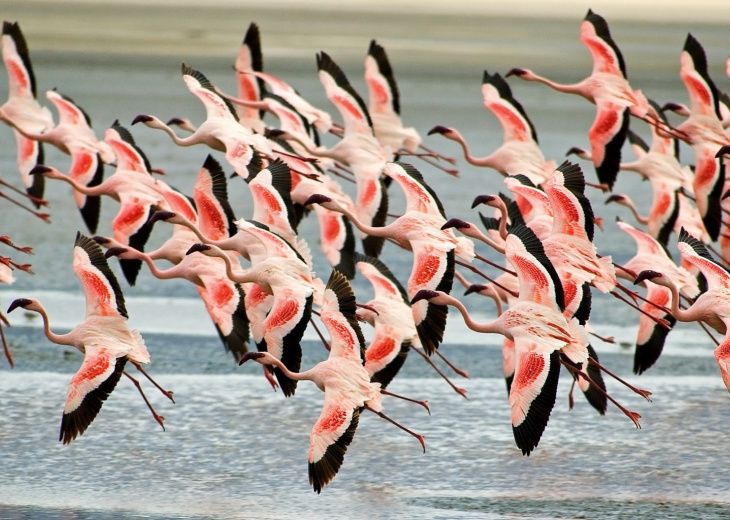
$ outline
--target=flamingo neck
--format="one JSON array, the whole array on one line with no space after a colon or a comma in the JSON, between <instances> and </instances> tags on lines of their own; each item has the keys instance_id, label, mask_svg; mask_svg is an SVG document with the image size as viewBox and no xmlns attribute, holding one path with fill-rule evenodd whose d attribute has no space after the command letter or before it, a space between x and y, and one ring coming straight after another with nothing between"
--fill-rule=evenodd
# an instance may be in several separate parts
<instances>
[{"instance_id":1,"label":"flamingo neck","mask_svg":"<svg viewBox=\"0 0 730 520\"><path fill-rule=\"evenodd\" d=\"M50 324L48 315L45 309L42 306L37 312L41 315L43 322L43 330L46 337L52 342L56 344L67 345L74 345L74 343L70 337L70 333L64 334L57 334L53 332L50 328Z\"/></svg>"},{"instance_id":2,"label":"flamingo neck","mask_svg":"<svg viewBox=\"0 0 730 520\"><path fill-rule=\"evenodd\" d=\"M498 320L488 323L477 322L472 319L468 311L461 301L460 301L455 298L450 297L448 304L458 309L462 316L466 325L473 331L485 333L501 333L501 330L498 325Z\"/></svg>"}]
</instances>

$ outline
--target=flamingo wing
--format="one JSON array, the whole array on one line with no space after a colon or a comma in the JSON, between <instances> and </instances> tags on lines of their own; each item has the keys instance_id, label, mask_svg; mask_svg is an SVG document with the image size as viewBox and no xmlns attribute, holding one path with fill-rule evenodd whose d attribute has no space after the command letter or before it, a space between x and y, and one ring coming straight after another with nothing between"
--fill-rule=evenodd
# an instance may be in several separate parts
<instances>
[{"instance_id":1,"label":"flamingo wing","mask_svg":"<svg viewBox=\"0 0 730 520\"><path fill-rule=\"evenodd\" d=\"M721 159L716 158L717 146L709 142L695 145L695 173L692 183L698 209L708 234L714 241L719 237L722 221L721 196L723 192L726 174L725 162Z\"/></svg>"},{"instance_id":2,"label":"flamingo wing","mask_svg":"<svg viewBox=\"0 0 730 520\"><path fill-rule=\"evenodd\" d=\"M237 75L238 97L248 101L259 101L264 90L264 81L249 73L250 71L263 71L263 61L259 26L253 21L249 26L244 38L234 65ZM240 118L259 118L262 114L257 113L257 109L237 104L236 109Z\"/></svg>"},{"instance_id":3,"label":"flamingo wing","mask_svg":"<svg viewBox=\"0 0 730 520\"><path fill-rule=\"evenodd\" d=\"M453 283L455 257L453 250L445 250L426 240L412 239L410 242L414 257L413 267L408 282L408 293L410 298L414 297L419 290L426 289L450 293ZM426 300L421 300L412 306L413 315L418 334L426 354L431 355L435 352L442 341L445 328L448 309L447 305L439 305Z\"/></svg>"},{"instance_id":4,"label":"flamingo wing","mask_svg":"<svg viewBox=\"0 0 730 520\"><path fill-rule=\"evenodd\" d=\"M61 425L59 439L64 444L69 444L79 435L83 434L99 412L103 404L115 387L121 377L128 358L124 355L118 355L113 348L108 348L95 345L85 345L85 355L84 360L79 370L72 378L68 388L68 395L64 408Z\"/></svg>"},{"instance_id":5,"label":"flamingo wing","mask_svg":"<svg viewBox=\"0 0 730 520\"><path fill-rule=\"evenodd\" d=\"M558 350L543 349L536 339L524 334L514 336L515 350L515 370L509 394L509 403L511 407L511 417L513 432L516 444L522 451L523 455L528 455L537 446L548 421L556 398L560 365Z\"/></svg>"},{"instance_id":6,"label":"flamingo wing","mask_svg":"<svg viewBox=\"0 0 730 520\"><path fill-rule=\"evenodd\" d=\"M355 275L354 254L355 256L355 237L352 225L346 217L338 212L332 211L317 205L314 209L320 228L320 244L327 261L345 275L348 279L352 279Z\"/></svg>"},{"instance_id":7,"label":"flamingo wing","mask_svg":"<svg viewBox=\"0 0 730 520\"><path fill-rule=\"evenodd\" d=\"M100 157L98 153L79 147L72 147L71 152L72 162L68 175L79 183L89 187L98 186L103 181L104 167ZM101 196L96 196L86 195L75 190L73 191L74 197L83 219L88 229L91 233L95 233L97 229L101 210Z\"/></svg>"},{"instance_id":8,"label":"flamingo wing","mask_svg":"<svg viewBox=\"0 0 730 520\"><path fill-rule=\"evenodd\" d=\"M683 259L687 261L700 270L705 277L708 285L708 290L713 290L730 291L730 273L723 267L715 261L704 245L695 238L690 235L682 228L680 231L679 240L677 246Z\"/></svg>"},{"instance_id":9,"label":"flamingo wing","mask_svg":"<svg viewBox=\"0 0 730 520\"><path fill-rule=\"evenodd\" d=\"M655 318L667 320L672 328L677 321L672 315L646 302L641 306L643 312L639 317L639 327L637 335L633 370L636 375L641 374L652 366L658 359L663 349L669 330L659 325L643 313L647 313ZM646 281L647 290L646 299L659 306L667 307L670 303L671 294L668 288Z\"/></svg>"},{"instance_id":10,"label":"flamingo wing","mask_svg":"<svg viewBox=\"0 0 730 520\"><path fill-rule=\"evenodd\" d=\"M394 76L393 71L384 48L373 39L370 44L365 61L365 79L369 92L369 104L368 108L371 113L387 114L393 116L399 116L400 110L399 92Z\"/></svg>"},{"instance_id":11,"label":"flamingo wing","mask_svg":"<svg viewBox=\"0 0 730 520\"><path fill-rule=\"evenodd\" d=\"M212 156L208 155L199 173L193 189L193 199L197 209L199 226L202 233L213 240L221 240L234 235L237 231L234 214L228 199L227 184L226 178L220 164Z\"/></svg>"},{"instance_id":12,"label":"flamingo wing","mask_svg":"<svg viewBox=\"0 0 730 520\"><path fill-rule=\"evenodd\" d=\"M297 285L275 288L273 304L269 313L263 322L262 326L264 339L268 352L280 359L291 372L298 372L300 368L302 352L300 343L310 318L313 299L310 289ZM285 396L289 397L294 394L297 382L288 378L277 366L274 372Z\"/></svg>"},{"instance_id":13,"label":"flamingo wing","mask_svg":"<svg viewBox=\"0 0 730 520\"><path fill-rule=\"evenodd\" d=\"M278 159L248 178L254 205L253 220L265 224L273 231L285 236L296 236L295 214L291 197L292 184L290 167L283 161Z\"/></svg>"},{"instance_id":14,"label":"flamingo wing","mask_svg":"<svg viewBox=\"0 0 730 520\"><path fill-rule=\"evenodd\" d=\"M238 118L235 109L230 101L220 95L210 81L199 71L182 63L181 69L183 75L183 79L191 93L195 95L203 104L206 110L207 117L210 119L219 118L227 119L238 122Z\"/></svg>"},{"instance_id":15,"label":"flamingo wing","mask_svg":"<svg viewBox=\"0 0 730 520\"><path fill-rule=\"evenodd\" d=\"M730 391L730 337L727 333L714 352L715 357L720 369L722 378L726 388ZM729 331L730 329L730 321L726 317L723 321Z\"/></svg>"},{"instance_id":16,"label":"flamingo wing","mask_svg":"<svg viewBox=\"0 0 730 520\"><path fill-rule=\"evenodd\" d=\"M354 293L346 277L337 270L333 269L324 291L320 314L320 318L330 334L330 358L336 357L363 362L365 349L365 340L356 316L356 302Z\"/></svg>"},{"instance_id":17,"label":"flamingo wing","mask_svg":"<svg viewBox=\"0 0 730 520\"><path fill-rule=\"evenodd\" d=\"M592 160L595 167L599 181L612 188L615 182L620 168L621 150L627 135L629 123L629 110L623 105L599 98L596 102L596 116L588 133L592 152Z\"/></svg>"},{"instance_id":18,"label":"flamingo wing","mask_svg":"<svg viewBox=\"0 0 730 520\"><path fill-rule=\"evenodd\" d=\"M124 127L115 122L105 133L105 141L115 153L117 161L117 171L127 171L138 172L146 175L150 175L151 167L149 161L144 153L136 144L130 132Z\"/></svg>"},{"instance_id":19,"label":"flamingo wing","mask_svg":"<svg viewBox=\"0 0 730 520\"><path fill-rule=\"evenodd\" d=\"M350 84L340 67L324 52L320 52L317 56L317 65L319 73L319 77L328 98L335 106L343 119L346 134L360 134L373 135L371 118L363 100Z\"/></svg>"},{"instance_id":20,"label":"flamingo wing","mask_svg":"<svg viewBox=\"0 0 730 520\"><path fill-rule=\"evenodd\" d=\"M626 77L626 66L621 52L611 36L607 22L604 18L589 9L589 10L581 25L581 40L590 52L593 60L593 74L602 73L606 73Z\"/></svg>"},{"instance_id":21,"label":"flamingo wing","mask_svg":"<svg viewBox=\"0 0 730 520\"><path fill-rule=\"evenodd\" d=\"M242 356L248 352L249 330L249 323L245 307L245 296L240 286L228 279L221 268L221 276L201 274L200 277L204 287L196 286L201 297L214 323L226 350L231 353L236 361L240 360Z\"/></svg>"},{"instance_id":22,"label":"flamingo wing","mask_svg":"<svg viewBox=\"0 0 730 520\"><path fill-rule=\"evenodd\" d=\"M124 193L120 195L121 206L118 213L112 222L112 228L115 239L120 242L140 251L144 251L144 247L152 231L152 227L149 223L149 218L154 210L154 202L142 203L132 194ZM125 277L130 285L134 285L142 264L142 260L132 259L120 259L120 265Z\"/></svg>"},{"instance_id":23,"label":"flamingo wing","mask_svg":"<svg viewBox=\"0 0 730 520\"><path fill-rule=\"evenodd\" d=\"M685 84L690 100L690 110L692 114L715 117L720 118L718 90L709 75L706 55L702 46L696 38L688 33L680 60L680 76Z\"/></svg>"},{"instance_id":24,"label":"flamingo wing","mask_svg":"<svg viewBox=\"0 0 730 520\"><path fill-rule=\"evenodd\" d=\"M404 365L412 345L411 340L400 341L394 331L387 327L376 327L365 355L365 367L371 377L371 381L375 383L380 383L381 388L386 388Z\"/></svg>"},{"instance_id":25,"label":"flamingo wing","mask_svg":"<svg viewBox=\"0 0 730 520\"><path fill-rule=\"evenodd\" d=\"M340 397L335 390L325 389L325 397L323 409L311 432L310 439L309 462L308 467L310 484L317 493L335 477L343 462L345 453L354 436L359 420L359 410L341 402Z\"/></svg>"},{"instance_id":26,"label":"flamingo wing","mask_svg":"<svg viewBox=\"0 0 730 520\"><path fill-rule=\"evenodd\" d=\"M537 133L521 104L513 97L511 89L505 80L497 73L491 75L485 69L483 77L482 92L484 106L491 111L499 121L503 130L504 141L514 140L524 142L532 142L537 143Z\"/></svg>"},{"instance_id":27,"label":"flamingo wing","mask_svg":"<svg viewBox=\"0 0 730 520\"><path fill-rule=\"evenodd\" d=\"M443 206L435 192L425 181L422 175L416 168L409 164L398 162L386 163L383 174L395 180L399 185L403 191L406 199L406 213L413 212L417 212L426 213L444 218L446 218Z\"/></svg>"},{"instance_id":28,"label":"flamingo wing","mask_svg":"<svg viewBox=\"0 0 730 520\"><path fill-rule=\"evenodd\" d=\"M86 316L115 316L128 317L122 292L119 284L115 276L109 267L101 247L94 241L78 232L77 234L74 247L73 269L83 288L86 300Z\"/></svg>"}]
</instances>

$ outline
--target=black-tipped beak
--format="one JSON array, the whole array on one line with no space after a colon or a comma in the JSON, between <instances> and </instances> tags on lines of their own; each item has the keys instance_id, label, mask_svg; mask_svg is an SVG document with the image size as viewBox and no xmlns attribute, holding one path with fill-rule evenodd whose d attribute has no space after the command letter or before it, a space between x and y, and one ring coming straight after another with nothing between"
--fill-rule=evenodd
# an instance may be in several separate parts
<instances>
[{"instance_id":1,"label":"black-tipped beak","mask_svg":"<svg viewBox=\"0 0 730 520\"><path fill-rule=\"evenodd\" d=\"M101 236L96 235L92 237L92 240L96 242L97 244L102 245L108 244L111 240L109 238Z\"/></svg>"},{"instance_id":2,"label":"black-tipped beak","mask_svg":"<svg viewBox=\"0 0 730 520\"><path fill-rule=\"evenodd\" d=\"M485 204L487 205L493 201L494 201L495 197L491 195L478 195L473 201L471 207L472 209L481 204Z\"/></svg>"},{"instance_id":3,"label":"black-tipped beak","mask_svg":"<svg viewBox=\"0 0 730 520\"><path fill-rule=\"evenodd\" d=\"M417 292L413 298L410 303L412 305L422 300L429 300L437 296L438 296L438 292L426 289L422 289Z\"/></svg>"},{"instance_id":4,"label":"black-tipped beak","mask_svg":"<svg viewBox=\"0 0 730 520\"><path fill-rule=\"evenodd\" d=\"M154 120L151 116L142 114L141 115L137 115L133 120L131 124L132 125L134 125L141 122L144 123Z\"/></svg>"},{"instance_id":5,"label":"black-tipped beak","mask_svg":"<svg viewBox=\"0 0 730 520\"><path fill-rule=\"evenodd\" d=\"M715 156L716 158L720 158L726 156L730 156L730 145L723 145L718 151Z\"/></svg>"},{"instance_id":6,"label":"black-tipped beak","mask_svg":"<svg viewBox=\"0 0 730 520\"><path fill-rule=\"evenodd\" d=\"M441 229L444 230L452 228L463 229L471 227L469 223L460 219L454 218L448 220L445 224L442 225Z\"/></svg>"},{"instance_id":7,"label":"black-tipped beak","mask_svg":"<svg viewBox=\"0 0 730 520\"><path fill-rule=\"evenodd\" d=\"M320 204L330 202L333 200L325 195L319 194L313 194L303 204L305 207L312 204Z\"/></svg>"},{"instance_id":8,"label":"black-tipped beak","mask_svg":"<svg viewBox=\"0 0 730 520\"><path fill-rule=\"evenodd\" d=\"M606 199L605 204L608 204L612 202L618 202L624 200L624 196L619 194L615 194L611 195Z\"/></svg>"},{"instance_id":9,"label":"black-tipped beak","mask_svg":"<svg viewBox=\"0 0 730 520\"><path fill-rule=\"evenodd\" d=\"M195 252L201 252L210 250L211 248L209 245L200 243L196 243L191 246L186 253L186 255L189 255Z\"/></svg>"},{"instance_id":10,"label":"black-tipped beak","mask_svg":"<svg viewBox=\"0 0 730 520\"><path fill-rule=\"evenodd\" d=\"M656 271L650 270L644 270L639 273L634 282L634 285L637 285L646 280L650 281L654 278L663 276L662 274Z\"/></svg>"},{"instance_id":11,"label":"black-tipped beak","mask_svg":"<svg viewBox=\"0 0 730 520\"><path fill-rule=\"evenodd\" d=\"M248 352L241 358L239 362L239 366L245 363L250 360L255 360L263 358L265 354L262 352Z\"/></svg>"},{"instance_id":12,"label":"black-tipped beak","mask_svg":"<svg viewBox=\"0 0 730 520\"><path fill-rule=\"evenodd\" d=\"M122 254L128 251L128 249L124 247L111 247L105 251L104 256L107 259L113 256L117 256Z\"/></svg>"},{"instance_id":13,"label":"black-tipped beak","mask_svg":"<svg viewBox=\"0 0 730 520\"><path fill-rule=\"evenodd\" d=\"M487 286L483 284L471 284L466 290L464 294L464 295L468 295L474 293L478 293L486 289Z\"/></svg>"},{"instance_id":14,"label":"black-tipped beak","mask_svg":"<svg viewBox=\"0 0 730 520\"><path fill-rule=\"evenodd\" d=\"M584 149L577 147L572 147L566 152L566 156L575 155L581 156L584 153Z\"/></svg>"},{"instance_id":15,"label":"black-tipped beak","mask_svg":"<svg viewBox=\"0 0 730 520\"><path fill-rule=\"evenodd\" d=\"M524 69L520 68L511 68L505 75L505 77L516 76L520 76L524 75L526 71Z\"/></svg>"},{"instance_id":16,"label":"black-tipped beak","mask_svg":"<svg viewBox=\"0 0 730 520\"><path fill-rule=\"evenodd\" d=\"M174 212L164 211L157 211L153 213L148 222L151 225L160 220L166 221L168 220L176 215Z\"/></svg>"},{"instance_id":17,"label":"black-tipped beak","mask_svg":"<svg viewBox=\"0 0 730 520\"><path fill-rule=\"evenodd\" d=\"M177 117L172 117L174 118L169 119L166 124L169 126L170 125L181 125L185 123L185 122L186 121L181 118Z\"/></svg>"},{"instance_id":18,"label":"black-tipped beak","mask_svg":"<svg viewBox=\"0 0 730 520\"><path fill-rule=\"evenodd\" d=\"M21 298L14 300L10 305L7 310L7 314L11 312L15 309L19 307L25 307L31 303L31 300L26 298Z\"/></svg>"},{"instance_id":19,"label":"black-tipped beak","mask_svg":"<svg viewBox=\"0 0 730 520\"><path fill-rule=\"evenodd\" d=\"M453 131L449 128L445 126L440 125L436 125L428 131L427 135L439 134L444 135Z\"/></svg>"},{"instance_id":20,"label":"black-tipped beak","mask_svg":"<svg viewBox=\"0 0 730 520\"><path fill-rule=\"evenodd\" d=\"M32 168L29 172L30 175L39 175L47 173L51 171L51 168L44 165L36 165L36 166Z\"/></svg>"}]
</instances>

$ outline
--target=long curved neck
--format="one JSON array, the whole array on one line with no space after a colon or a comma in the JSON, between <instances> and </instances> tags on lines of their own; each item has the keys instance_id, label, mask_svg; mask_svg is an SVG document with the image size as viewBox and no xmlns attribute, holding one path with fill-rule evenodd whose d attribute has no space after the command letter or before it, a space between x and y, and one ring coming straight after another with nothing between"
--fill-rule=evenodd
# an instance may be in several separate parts
<instances>
[{"instance_id":1,"label":"long curved neck","mask_svg":"<svg viewBox=\"0 0 730 520\"><path fill-rule=\"evenodd\" d=\"M52 342L56 344L67 345L74 345L74 343L70 336L70 333L64 334L56 334L50 329L50 325L48 315L45 308L41 307L36 311L41 315L43 322L43 330L46 337Z\"/></svg>"},{"instance_id":2,"label":"long curved neck","mask_svg":"<svg viewBox=\"0 0 730 520\"><path fill-rule=\"evenodd\" d=\"M184 147L192 146L204 142L197 130L191 135L182 138L177 135L172 128L160 121L156 121L155 124L147 124L152 128L160 129L161 130L168 134L176 145Z\"/></svg>"},{"instance_id":3,"label":"long curved neck","mask_svg":"<svg viewBox=\"0 0 730 520\"><path fill-rule=\"evenodd\" d=\"M539 75L532 73L530 76L522 77L523 80L536 82L544 84L557 91L567 93L579 95L588 99L592 99L586 93L583 87L583 82L571 84L561 84Z\"/></svg>"},{"instance_id":4,"label":"long curved neck","mask_svg":"<svg viewBox=\"0 0 730 520\"><path fill-rule=\"evenodd\" d=\"M390 225L381 227L371 226L360 221L358 217L348 209L338 205L338 207L332 211L336 211L347 217L350 221L356 227L362 232L375 237L389 237L391 233Z\"/></svg>"},{"instance_id":5,"label":"long curved neck","mask_svg":"<svg viewBox=\"0 0 730 520\"><path fill-rule=\"evenodd\" d=\"M60 174L51 178L60 180L65 182L71 185L75 191L79 192L85 195L92 196L98 196L108 194L103 187L103 183L96 186L89 187L83 184L80 184L76 179L66 175Z\"/></svg>"},{"instance_id":6,"label":"long curved neck","mask_svg":"<svg viewBox=\"0 0 730 520\"><path fill-rule=\"evenodd\" d=\"M461 314L467 327L476 332L489 333L503 333L499 325L499 319L488 323L482 323L474 321L471 317L468 311L462 302L450 296L447 304L457 308Z\"/></svg>"},{"instance_id":7,"label":"long curved neck","mask_svg":"<svg viewBox=\"0 0 730 520\"><path fill-rule=\"evenodd\" d=\"M276 358L272 355L267 357L266 364L278 367L289 379L300 381L303 380L313 380L311 370L300 372L293 372L288 369L280 359Z\"/></svg>"},{"instance_id":8,"label":"long curved neck","mask_svg":"<svg viewBox=\"0 0 730 520\"><path fill-rule=\"evenodd\" d=\"M678 285L674 283L668 282L669 283L662 284L669 289L671 294L671 302L670 309L673 315L678 321L685 322L692 322L701 319L702 313L697 310L693 310L691 305L687 310L679 308L680 297Z\"/></svg>"},{"instance_id":9,"label":"long curved neck","mask_svg":"<svg viewBox=\"0 0 730 520\"><path fill-rule=\"evenodd\" d=\"M649 216L643 216L639 214L638 210L631 199L626 198L622 205L626 206L631 212L639 223L646 225L649 223Z\"/></svg>"},{"instance_id":10,"label":"long curved neck","mask_svg":"<svg viewBox=\"0 0 730 520\"><path fill-rule=\"evenodd\" d=\"M475 157L470 151L465 138L457 131L452 129L446 136L447 138L456 142L459 144L462 150L465 160L472 165L483 167L494 167L491 155L484 157Z\"/></svg>"}]
</instances>

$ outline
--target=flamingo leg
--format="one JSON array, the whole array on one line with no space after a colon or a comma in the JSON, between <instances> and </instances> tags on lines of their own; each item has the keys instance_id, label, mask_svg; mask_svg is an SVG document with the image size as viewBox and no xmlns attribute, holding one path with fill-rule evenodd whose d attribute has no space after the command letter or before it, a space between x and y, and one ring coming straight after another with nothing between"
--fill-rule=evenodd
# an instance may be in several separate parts
<instances>
[{"instance_id":1,"label":"flamingo leg","mask_svg":"<svg viewBox=\"0 0 730 520\"><path fill-rule=\"evenodd\" d=\"M506 273L516 276L515 272L488 259L477 253L475 253L475 258L476 258L491 266L496 268Z\"/></svg>"},{"instance_id":2,"label":"flamingo leg","mask_svg":"<svg viewBox=\"0 0 730 520\"><path fill-rule=\"evenodd\" d=\"M601 340L606 343L614 344L616 339L612 336L608 337L602 336L594 332L590 332L591 335Z\"/></svg>"},{"instance_id":3,"label":"flamingo leg","mask_svg":"<svg viewBox=\"0 0 730 520\"><path fill-rule=\"evenodd\" d=\"M143 369L139 363L129 360L137 369L139 371L164 395L174 403L173 392L168 390L166 390L162 387Z\"/></svg>"},{"instance_id":4,"label":"flamingo leg","mask_svg":"<svg viewBox=\"0 0 730 520\"><path fill-rule=\"evenodd\" d=\"M572 381L570 389L568 395L568 399L569 409L573 409L574 405L574 401L573 394L575 386L577 381L577 377L572 373L571 372L572 380Z\"/></svg>"},{"instance_id":5,"label":"flamingo leg","mask_svg":"<svg viewBox=\"0 0 730 520\"><path fill-rule=\"evenodd\" d=\"M269 367L263 365L263 369L264 375L266 379L269 383L275 392L278 387L278 383L274 377Z\"/></svg>"},{"instance_id":6,"label":"flamingo leg","mask_svg":"<svg viewBox=\"0 0 730 520\"><path fill-rule=\"evenodd\" d=\"M369 410L394 425L413 436L419 441L423 449L424 454L425 452L425 439L423 435L418 434L407 428L402 425L396 421L386 415L382 412L376 411L364 404L363 408Z\"/></svg>"},{"instance_id":7,"label":"flamingo leg","mask_svg":"<svg viewBox=\"0 0 730 520\"><path fill-rule=\"evenodd\" d=\"M5 199L9 201L19 207L31 213L35 216L48 223L50 223L50 215L47 213L38 212L29 207L28 207L12 198L8 196L4 193L0 191L0 197Z\"/></svg>"},{"instance_id":8,"label":"flamingo leg","mask_svg":"<svg viewBox=\"0 0 730 520\"><path fill-rule=\"evenodd\" d=\"M593 358L589 356L588 360L589 364L593 365L607 374L612 377L619 382L623 384L628 388L645 398L646 400L651 402L650 395L651 397L651 392L647 390L637 388L606 368Z\"/></svg>"},{"instance_id":9,"label":"flamingo leg","mask_svg":"<svg viewBox=\"0 0 730 520\"><path fill-rule=\"evenodd\" d=\"M411 346L411 348L419 354L427 363L431 365L434 370L458 393L466 399L468 399L466 390L462 388L458 387L452 383L448 377L438 368L428 356L419 349L415 347Z\"/></svg>"},{"instance_id":10,"label":"flamingo leg","mask_svg":"<svg viewBox=\"0 0 730 520\"><path fill-rule=\"evenodd\" d=\"M572 364L561 359L561 363L569 369L573 374L574 378L581 377L583 378L591 384L626 415L630 418L637 428L641 428L639 421L641 415L635 412L629 410L619 403L609 394L602 389L586 374L582 372ZM593 358L589 358L590 361Z\"/></svg>"},{"instance_id":11,"label":"flamingo leg","mask_svg":"<svg viewBox=\"0 0 730 520\"><path fill-rule=\"evenodd\" d=\"M165 432L164 417L156 413L156 412L144 393L138 380L132 376L126 371L123 371L124 375L128 377L132 382L135 386L141 395L144 401L151 412L154 418L162 428Z\"/></svg>"},{"instance_id":12,"label":"flamingo leg","mask_svg":"<svg viewBox=\"0 0 730 520\"><path fill-rule=\"evenodd\" d=\"M4 332L3 323L0 323L0 337L2 341L5 356L11 368L14 368L14 363L11 352L7 343L6 338ZM7 323L6 319L0 312L0 318L6 325Z\"/></svg>"},{"instance_id":13,"label":"flamingo leg","mask_svg":"<svg viewBox=\"0 0 730 520\"><path fill-rule=\"evenodd\" d=\"M667 329L667 330L671 330L671 326L667 320L661 318L657 318L651 315L636 305L624 298L618 293L615 291L611 291L610 294L622 301L631 307L645 315L655 322L659 325Z\"/></svg>"},{"instance_id":14,"label":"flamingo leg","mask_svg":"<svg viewBox=\"0 0 730 520\"><path fill-rule=\"evenodd\" d=\"M20 190L7 182L0 179L0 185L4 186L8 188L12 191L26 198L38 207L43 206L48 206L48 201L44 199L39 198L26 193Z\"/></svg>"},{"instance_id":15,"label":"flamingo leg","mask_svg":"<svg viewBox=\"0 0 730 520\"><path fill-rule=\"evenodd\" d=\"M438 350L436 350L436 353L455 373L465 378L469 378L469 374L465 371L457 367L451 362Z\"/></svg>"},{"instance_id":16,"label":"flamingo leg","mask_svg":"<svg viewBox=\"0 0 730 520\"><path fill-rule=\"evenodd\" d=\"M430 416L431 414L430 409L428 405L428 401L424 400L419 400L394 393L386 389L381 388L381 394L390 396L394 397L423 406L428 412Z\"/></svg>"},{"instance_id":17,"label":"flamingo leg","mask_svg":"<svg viewBox=\"0 0 730 520\"><path fill-rule=\"evenodd\" d=\"M331 348L329 343L328 343L316 324L313 319L314 318L310 318L310 322L311 322L317 334L321 340L323 344L329 352ZM311 312L318 314L314 310Z\"/></svg>"},{"instance_id":18,"label":"flamingo leg","mask_svg":"<svg viewBox=\"0 0 730 520\"><path fill-rule=\"evenodd\" d=\"M503 290L515 297L519 297L519 295L514 291L505 287L498 282L491 278L486 275L476 268L463 261L456 259L455 263L470 270L476 274L484 278Z\"/></svg>"}]
</instances>

